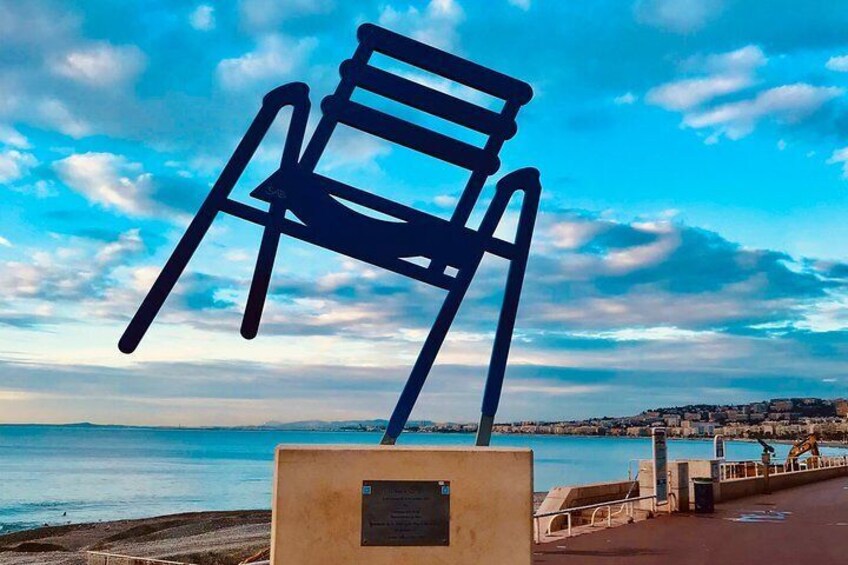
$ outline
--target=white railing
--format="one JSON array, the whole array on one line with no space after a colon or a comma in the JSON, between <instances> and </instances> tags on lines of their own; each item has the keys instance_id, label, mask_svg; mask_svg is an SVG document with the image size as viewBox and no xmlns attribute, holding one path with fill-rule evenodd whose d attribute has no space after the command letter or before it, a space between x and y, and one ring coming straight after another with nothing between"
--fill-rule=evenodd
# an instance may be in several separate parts
<instances>
[{"instance_id":1,"label":"white railing","mask_svg":"<svg viewBox=\"0 0 848 565\"><path fill-rule=\"evenodd\" d=\"M99 564L120 563L134 563L146 565L193 565L189 563L142 557L136 557L120 554L97 551L86 551L87 561L90 565Z\"/></svg>"},{"instance_id":2,"label":"white railing","mask_svg":"<svg viewBox=\"0 0 848 565\"><path fill-rule=\"evenodd\" d=\"M617 516L624 515L632 519L633 516L633 502L623 502L620 507L619 510L613 513L612 510L613 504L609 504L597 507L592 513L590 521L590 526L594 526L596 517L598 512L603 509L607 509L606 516L607 527L612 527L612 517Z\"/></svg>"},{"instance_id":3,"label":"white railing","mask_svg":"<svg viewBox=\"0 0 848 565\"><path fill-rule=\"evenodd\" d=\"M816 458L809 458L795 462L794 466L783 463L770 463L769 468L769 474L773 475L818 469L848 466L848 456L820 456ZM723 461L720 466L720 480L724 481L748 478L764 477L765 466L762 462L753 460L739 460L737 461Z\"/></svg>"},{"instance_id":4,"label":"white railing","mask_svg":"<svg viewBox=\"0 0 848 565\"><path fill-rule=\"evenodd\" d=\"M633 503L644 500L652 500L652 510L656 511L656 495L643 496L604 502L576 507L567 508L556 511L539 514L534 515L535 542L539 543L543 534L541 531L540 519L558 516L565 515L567 520L567 536L572 537L572 514L578 512L593 510L590 525L594 526L595 519L598 511L607 507L606 521L608 526L612 526L612 517L623 514L632 517L634 512ZM621 505L618 511L613 514L612 507ZM551 533L548 529L543 535L548 535Z\"/></svg>"}]
</instances>

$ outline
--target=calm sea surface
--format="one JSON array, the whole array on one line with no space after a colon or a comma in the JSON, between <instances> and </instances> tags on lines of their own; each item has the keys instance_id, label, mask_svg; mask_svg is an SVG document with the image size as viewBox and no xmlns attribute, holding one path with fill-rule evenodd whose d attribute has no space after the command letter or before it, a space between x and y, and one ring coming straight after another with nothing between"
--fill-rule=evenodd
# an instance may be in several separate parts
<instances>
[{"instance_id":1,"label":"calm sea surface","mask_svg":"<svg viewBox=\"0 0 848 565\"><path fill-rule=\"evenodd\" d=\"M0 426L0 533L37 526L143 517L187 511L270 508L273 450L277 444L378 444L379 433L339 432L306 432L31 426ZM509 435L493 437L493 445L529 447L535 451L535 490L546 490L555 485L567 485L627 478L630 460L651 457L650 439L632 439ZM404 434L400 442L411 445L473 445L473 436L462 434ZM698 441L669 441L670 458L710 458L712 442ZM759 458L760 448L755 444L736 442L727 444L728 459ZM786 455L787 446L776 445L779 457Z\"/></svg>"}]
</instances>

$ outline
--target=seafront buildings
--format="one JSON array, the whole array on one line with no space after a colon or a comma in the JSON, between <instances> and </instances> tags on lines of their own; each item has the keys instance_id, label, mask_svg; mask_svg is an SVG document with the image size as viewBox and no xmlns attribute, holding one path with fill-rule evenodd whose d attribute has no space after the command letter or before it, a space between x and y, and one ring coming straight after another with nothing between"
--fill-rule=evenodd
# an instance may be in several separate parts
<instances>
[{"instance_id":1,"label":"seafront buildings","mask_svg":"<svg viewBox=\"0 0 848 565\"><path fill-rule=\"evenodd\" d=\"M848 399L789 398L734 405L691 405L648 410L634 416L596 418L577 421L555 421L549 422L527 421L495 425L495 432L515 434L589 435L642 437L650 436L652 427L664 426L671 437L710 437L718 433L728 438L751 438L760 436L778 440L795 440L808 433L818 432L822 440L848 444ZM430 424L421 427L419 431L446 432L473 432L474 424Z\"/></svg>"}]
</instances>

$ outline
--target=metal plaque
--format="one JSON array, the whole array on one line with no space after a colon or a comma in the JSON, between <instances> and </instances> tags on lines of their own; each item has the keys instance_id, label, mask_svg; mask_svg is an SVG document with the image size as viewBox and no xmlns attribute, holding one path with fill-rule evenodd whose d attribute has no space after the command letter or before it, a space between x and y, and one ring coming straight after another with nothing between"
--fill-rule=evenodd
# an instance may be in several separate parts
<instances>
[{"instance_id":1,"label":"metal plaque","mask_svg":"<svg viewBox=\"0 0 848 565\"><path fill-rule=\"evenodd\" d=\"M362 513L361 546L448 546L450 526L450 481L362 481Z\"/></svg>"}]
</instances>

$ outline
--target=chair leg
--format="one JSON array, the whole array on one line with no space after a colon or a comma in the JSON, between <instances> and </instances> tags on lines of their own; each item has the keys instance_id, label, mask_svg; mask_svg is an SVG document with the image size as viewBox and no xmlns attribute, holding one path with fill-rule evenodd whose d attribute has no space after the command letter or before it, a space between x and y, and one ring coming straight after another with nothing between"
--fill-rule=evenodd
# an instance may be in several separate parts
<instances>
[{"instance_id":1,"label":"chair leg","mask_svg":"<svg viewBox=\"0 0 848 565\"><path fill-rule=\"evenodd\" d=\"M216 217L226 202L229 195L272 123L280 108L263 105L220 175L220 176L182 237L120 339L118 348L124 353L132 353L137 347L192 257Z\"/></svg>"},{"instance_id":2,"label":"chair leg","mask_svg":"<svg viewBox=\"0 0 848 565\"><path fill-rule=\"evenodd\" d=\"M124 353L131 353L135 350L201 242L218 213L220 208L206 200L182 237L137 311L119 341L119 349Z\"/></svg>"},{"instance_id":3,"label":"chair leg","mask_svg":"<svg viewBox=\"0 0 848 565\"><path fill-rule=\"evenodd\" d=\"M480 423L478 427L476 442L476 446L489 446L495 416L501 394L507 363L527 261L527 251L523 249L520 255L510 263L505 291L492 350L489 367L483 398Z\"/></svg>"},{"instance_id":4,"label":"chair leg","mask_svg":"<svg viewBox=\"0 0 848 565\"><path fill-rule=\"evenodd\" d=\"M491 237L504 213L515 190L520 189L525 190L515 243L519 254L512 259L493 351L493 355L484 395L483 417L478 432L478 442L488 443L502 385L511 337L539 201L540 186L538 180L538 172L534 169L522 169L507 176L499 182L497 191L477 231L484 237ZM394 410L380 444L393 445L406 424L440 348L483 257L482 251L457 276L456 287L450 291L427 338Z\"/></svg>"},{"instance_id":5,"label":"chair leg","mask_svg":"<svg viewBox=\"0 0 848 565\"><path fill-rule=\"evenodd\" d=\"M384 445L393 445L405 426L441 347L457 313L469 286L476 268L472 265L464 269L457 278L457 285L449 292L427 337L389 421L381 442Z\"/></svg>"},{"instance_id":6,"label":"chair leg","mask_svg":"<svg viewBox=\"0 0 848 565\"><path fill-rule=\"evenodd\" d=\"M278 227L279 221L285 213L285 208L279 205L275 199L270 205L267 223L264 230L257 258L241 327L241 335L246 339L253 339L257 335L275 261L280 237L280 232Z\"/></svg>"},{"instance_id":7,"label":"chair leg","mask_svg":"<svg viewBox=\"0 0 848 565\"><path fill-rule=\"evenodd\" d=\"M541 189L536 170L521 170L516 178L517 186L523 186L524 192L515 241L517 254L510 262L501 310L496 331L482 403L481 416L476 439L476 446L489 446L493 425L501 394L514 328L538 208Z\"/></svg>"}]
</instances>

